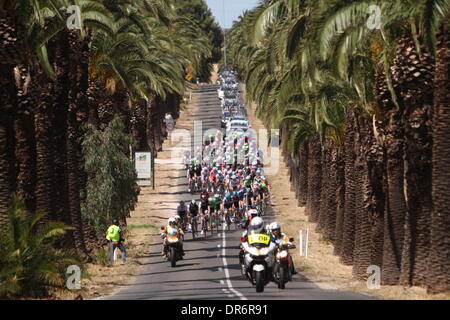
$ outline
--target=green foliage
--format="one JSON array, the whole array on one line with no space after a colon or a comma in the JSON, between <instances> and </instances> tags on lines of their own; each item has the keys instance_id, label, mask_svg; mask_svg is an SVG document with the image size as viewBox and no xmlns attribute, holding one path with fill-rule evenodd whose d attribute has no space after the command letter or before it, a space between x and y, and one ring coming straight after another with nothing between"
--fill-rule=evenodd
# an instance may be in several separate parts
<instances>
[{"instance_id":1,"label":"green foliage","mask_svg":"<svg viewBox=\"0 0 450 320\"><path fill-rule=\"evenodd\" d=\"M88 176L88 180L86 188L86 198L82 205L82 214L84 219L102 236L106 228L110 223L113 218L123 219L127 216L137 200L138 188L136 181L137 177L133 162L129 159L130 146L132 143L132 137L124 133L125 129L121 118L116 117L102 130L98 130L93 127L89 126L82 145L85 162L85 170Z\"/></svg>"},{"instance_id":2,"label":"green foliage","mask_svg":"<svg viewBox=\"0 0 450 320\"><path fill-rule=\"evenodd\" d=\"M222 30L219 25L215 20L210 10L204 0L174 0L178 15L187 18L198 26L209 39L211 48L210 57L204 60L200 70L198 71L198 75L201 81L205 81L210 78L211 64L219 62L222 57L222 53L223 35Z\"/></svg>"},{"instance_id":3,"label":"green foliage","mask_svg":"<svg viewBox=\"0 0 450 320\"><path fill-rule=\"evenodd\" d=\"M44 213L37 213L27 220L23 199L13 196L8 214L9 218L9 227L6 233L1 237L0 244L0 298L20 298L29 297L34 298L45 297L57 291L62 292L67 290L65 280L65 273L68 266L74 264L81 266L74 253L55 249L54 245L56 239L71 228L60 222L43 222Z\"/></svg>"},{"instance_id":4,"label":"green foliage","mask_svg":"<svg viewBox=\"0 0 450 320\"><path fill-rule=\"evenodd\" d=\"M104 248L100 248L96 250L93 255L93 262L96 264L104 266L108 266L111 264L109 256L109 251Z\"/></svg>"},{"instance_id":5,"label":"green foliage","mask_svg":"<svg viewBox=\"0 0 450 320\"><path fill-rule=\"evenodd\" d=\"M302 0L264 0L254 9L245 13L233 26L227 36L229 47L229 60L245 80L248 102L257 102L257 114L269 126L290 125L288 148L294 151L298 143L318 134L323 142L330 138L338 143L343 141L343 129L347 108L356 108L366 113L376 114L375 77L377 70L384 70L392 101L396 103L390 70L396 47L401 36L410 30L418 48L421 41L427 45L433 54L436 43L436 32L442 22L450 18L450 0L419 0L415 1L391 0L351 0L347 1L335 0L306 1ZM369 10L375 4L381 11L379 26L369 27L368 22L374 19Z\"/></svg>"}]
</instances>

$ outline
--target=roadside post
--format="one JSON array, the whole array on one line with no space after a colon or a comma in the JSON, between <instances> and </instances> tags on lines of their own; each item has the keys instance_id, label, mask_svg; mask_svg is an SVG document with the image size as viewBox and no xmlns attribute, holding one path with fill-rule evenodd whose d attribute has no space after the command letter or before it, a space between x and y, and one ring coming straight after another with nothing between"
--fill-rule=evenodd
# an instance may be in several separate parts
<instances>
[{"instance_id":1,"label":"roadside post","mask_svg":"<svg viewBox=\"0 0 450 320\"><path fill-rule=\"evenodd\" d=\"M305 259L307 259L308 253L309 233L309 228L305 229L307 230L299 230L299 255L305 257Z\"/></svg>"}]
</instances>

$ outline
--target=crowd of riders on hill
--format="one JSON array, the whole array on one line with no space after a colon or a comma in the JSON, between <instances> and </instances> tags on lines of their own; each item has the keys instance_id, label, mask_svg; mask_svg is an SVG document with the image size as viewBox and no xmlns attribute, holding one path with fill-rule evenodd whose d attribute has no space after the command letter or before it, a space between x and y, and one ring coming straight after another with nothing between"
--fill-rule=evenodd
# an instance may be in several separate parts
<instances>
[{"instance_id":1,"label":"crowd of riders on hill","mask_svg":"<svg viewBox=\"0 0 450 320\"><path fill-rule=\"evenodd\" d=\"M219 228L230 230L231 226L248 230L243 233L250 232L255 223L260 224L270 200L270 185L264 173L263 156L257 145L256 139L247 121L245 106L241 103L239 95L239 87L235 71L223 71L219 79L220 88L218 92L222 108L222 128L213 135L205 136L202 148L198 147L193 153L186 151L184 155L184 161L188 183L188 191L192 194L197 193L201 194L199 200L193 199L189 202L181 201L176 210L176 216L170 218L162 233L163 243L163 255L167 255L167 243L164 236L171 230L177 230L183 238L186 231L191 230L194 238L198 233L206 237L206 232L218 232ZM280 243L288 239L277 222L268 225L264 225L264 232L270 235L272 241ZM242 126L238 127L232 126L236 122ZM292 263L292 272L296 272Z\"/></svg>"}]
</instances>

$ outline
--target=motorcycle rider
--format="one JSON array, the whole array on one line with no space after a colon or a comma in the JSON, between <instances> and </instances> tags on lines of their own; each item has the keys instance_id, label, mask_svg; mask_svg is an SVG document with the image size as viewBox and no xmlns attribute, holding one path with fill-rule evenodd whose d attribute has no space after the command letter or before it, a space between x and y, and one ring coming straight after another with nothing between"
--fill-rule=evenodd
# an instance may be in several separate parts
<instances>
[{"instance_id":1,"label":"motorcycle rider","mask_svg":"<svg viewBox=\"0 0 450 320\"><path fill-rule=\"evenodd\" d=\"M248 225L248 229L244 231L242 235L241 242L247 242L250 244L259 243L263 243L269 245L275 239L271 235L269 231L266 229L264 221L261 217L255 216ZM239 259L242 266L244 259L244 255L245 253L243 249L241 243L241 249L239 253ZM250 240L249 238L250 235Z\"/></svg>"},{"instance_id":2,"label":"motorcycle rider","mask_svg":"<svg viewBox=\"0 0 450 320\"><path fill-rule=\"evenodd\" d=\"M168 219L168 225L162 228L161 235L162 240L163 238L163 248L162 255L164 256L167 254L168 250L168 243L166 239L167 234L171 232L173 228L174 229L181 235L185 235L184 234L183 230L179 227L177 226L176 219L172 217ZM185 255L183 247L182 237L180 235L179 240L179 245L181 253L181 257Z\"/></svg>"},{"instance_id":3,"label":"motorcycle rider","mask_svg":"<svg viewBox=\"0 0 450 320\"><path fill-rule=\"evenodd\" d=\"M280 245L283 244L290 243L289 238L285 233L281 232L281 226L276 222L272 222L269 226L270 233L274 241ZM297 274L292 257L289 253L288 256L288 261L291 271L292 274Z\"/></svg>"}]
</instances>

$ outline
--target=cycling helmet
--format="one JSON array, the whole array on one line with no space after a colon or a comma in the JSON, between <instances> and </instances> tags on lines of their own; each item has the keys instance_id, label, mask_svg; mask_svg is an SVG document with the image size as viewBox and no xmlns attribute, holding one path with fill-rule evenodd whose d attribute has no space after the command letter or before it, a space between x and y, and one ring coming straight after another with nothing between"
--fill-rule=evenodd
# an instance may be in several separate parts
<instances>
[{"instance_id":1,"label":"cycling helmet","mask_svg":"<svg viewBox=\"0 0 450 320\"><path fill-rule=\"evenodd\" d=\"M191 202L193 204L197 203L196 202L195 199L192 199Z\"/></svg>"},{"instance_id":2,"label":"cycling helmet","mask_svg":"<svg viewBox=\"0 0 450 320\"><path fill-rule=\"evenodd\" d=\"M231 197L230 193L226 193L225 197L226 195L226 198L230 198Z\"/></svg>"},{"instance_id":3,"label":"cycling helmet","mask_svg":"<svg viewBox=\"0 0 450 320\"><path fill-rule=\"evenodd\" d=\"M249 216L256 216L258 215L258 211L255 209L250 209L248 212Z\"/></svg>"},{"instance_id":4,"label":"cycling helmet","mask_svg":"<svg viewBox=\"0 0 450 320\"><path fill-rule=\"evenodd\" d=\"M113 219L113 223L114 225L118 225L119 224L118 219L114 218L116 219Z\"/></svg>"},{"instance_id":5,"label":"cycling helmet","mask_svg":"<svg viewBox=\"0 0 450 320\"><path fill-rule=\"evenodd\" d=\"M180 205L184 206L182 205L184 205L184 201L180 201Z\"/></svg>"},{"instance_id":6,"label":"cycling helmet","mask_svg":"<svg viewBox=\"0 0 450 320\"><path fill-rule=\"evenodd\" d=\"M169 225L176 222L175 218L174 217L170 217L168 220L168 223Z\"/></svg>"},{"instance_id":7,"label":"cycling helmet","mask_svg":"<svg viewBox=\"0 0 450 320\"><path fill-rule=\"evenodd\" d=\"M182 218L178 215L175 215L174 218L176 220L178 220Z\"/></svg>"}]
</instances>

